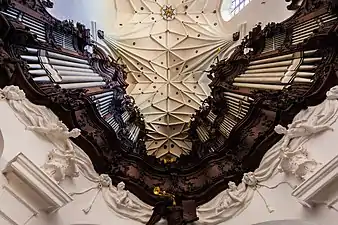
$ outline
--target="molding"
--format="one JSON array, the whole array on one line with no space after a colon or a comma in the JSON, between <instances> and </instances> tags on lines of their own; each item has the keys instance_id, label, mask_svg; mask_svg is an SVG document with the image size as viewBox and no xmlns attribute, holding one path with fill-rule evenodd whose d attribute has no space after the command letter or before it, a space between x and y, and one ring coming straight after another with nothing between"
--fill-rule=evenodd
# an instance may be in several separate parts
<instances>
[{"instance_id":1,"label":"molding","mask_svg":"<svg viewBox=\"0 0 338 225\"><path fill-rule=\"evenodd\" d=\"M41 198L41 209L47 212L51 212L56 210L63 206L72 201L72 198L55 182L50 178L38 167L22 153L20 153L9 162L3 172L9 181L13 179L17 179L21 182L27 184L28 187Z\"/></svg>"},{"instance_id":2,"label":"molding","mask_svg":"<svg viewBox=\"0 0 338 225\"><path fill-rule=\"evenodd\" d=\"M1 217L9 223L9 224L14 225L20 225L14 221L2 211L0 209L0 217Z\"/></svg>"},{"instance_id":3,"label":"molding","mask_svg":"<svg viewBox=\"0 0 338 225\"><path fill-rule=\"evenodd\" d=\"M0 195L1 200L5 202L7 202L3 199L6 194L11 197L15 199L15 200L11 201L10 204L2 204L0 207L0 216L6 220L9 224L14 225L19 225L26 224L30 219L38 214L38 211L36 210L13 190L9 187L7 186L3 186ZM20 217L16 217L16 212L18 209L21 213ZM16 200L17 200L17 202L12 202Z\"/></svg>"},{"instance_id":4,"label":"molding","mask_svg":"<svg viewBox=\"0 0 338 225\"><path fill-rule=\"evenodd\" d=\"M319 194L325 191L326 187L327 187L335 181L337 180L338 176L338 155L335 157L330 161L322 167L310 177L296 188L292 193L292 195L296 197L300 202L302 204L307 207L311 207L315 205L315 197Z\"/></svg>"},{"instance_id":5,"label":"molding","mask_svg":"<svg viewBox=\"0 0 338 225\"><path fill-rule=\"evenodd\" d=\"M4 140L3 135L1 129L0 131L0 158L1 158L3 153L4 147Z\"/></svg>"},{"instance_id":6,"label":"molding","mask_svg":"<svg viewBox=\"0 0 338 225\"><path fill-rule=\"evenodd\" d=\"M24 199L22 198L16 193L15 192L11 187L7 186L2 186L3 190L5 190L9 193L27 208L35 215L39 214L38 213L38 211Z\"/></svg>"}]
</instances>

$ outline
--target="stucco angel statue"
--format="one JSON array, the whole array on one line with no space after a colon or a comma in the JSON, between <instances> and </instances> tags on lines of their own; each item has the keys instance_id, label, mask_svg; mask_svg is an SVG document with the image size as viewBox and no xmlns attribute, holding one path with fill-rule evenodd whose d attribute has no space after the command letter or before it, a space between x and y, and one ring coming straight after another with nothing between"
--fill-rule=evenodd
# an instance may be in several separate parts
<instances>
[{"instance_id":1,"label":"stucco angel statue","mask_svg":"<svg viewBox=\"0 0 338 225\"><path fill-rule=\"evenodd\" d=\"M76 163L76 159L75 154L69 153L62 153L57 150L58 149L53 149L48 155L48 159L46 163L42 166L42 169L47 175L58 183L59 183L65 179L65 177L69 177L71 178L78 177L79 175L79 171Z\"/></svg>"},{"instance_id":2,"label":"stucco angel statue","mask_svg":"<svg viewBox=\"0 0 338 225\"><path fill-rule=\"evenodd\" d=\"M61 121L57 121L57 122L44 127L32 126L28 126L27 129L47 136L53 144L54 143L60 150L69 151L73 151L73 145L69 138L74 138L78 137L81 133L81 131L80 130L76 128L69 131L68 127L62 122Z\"/></svg>"},{"instance_id":3,"label":"stucco angel statue","mask_svg":"<svg viewBox=\"0 0 338 225\"><path fill-rule=\"evenodd\" d=\"M306 120L299 120L289 124L286 128L280 125L277 125L274 129L276 133L280 134L284 134L284 140L281 145L281 149L283 150L287 149L292 139L300 137L307 136L328 130L334 130L330 127L325 125L314 125L306 124L309 122Z\"/></svg>"},{"instance_id":4,"label":"stucco angel statue","mask_svg":"<svg viewBox=\"0 0 338 225\"><path fill-rule=\"evenodd\" d=\"M118 204L125 206L128 208L135 209L140 209L140 206L136 204L131 200L129 195L129 191L125 190L125 186L124 182L119 182L121 183L118 183L117 187L116 200Z\"/></svg>"},{"instance_id":5,"label":"stucco angel statue","mask_svg":"<svg viewBox=\"0 0 338 225\"><path fill-rule=\"evenodd\" d=\"M242 183L237 186L234 182L230 181L228 184L228 188L226 191L225 197L222 199L217 208L216 211L219 212L225 209L239 204L243 204L245 200L245 196L243 194L246 190L245 184L243 183Z\"/></svg>"}]
</instances>

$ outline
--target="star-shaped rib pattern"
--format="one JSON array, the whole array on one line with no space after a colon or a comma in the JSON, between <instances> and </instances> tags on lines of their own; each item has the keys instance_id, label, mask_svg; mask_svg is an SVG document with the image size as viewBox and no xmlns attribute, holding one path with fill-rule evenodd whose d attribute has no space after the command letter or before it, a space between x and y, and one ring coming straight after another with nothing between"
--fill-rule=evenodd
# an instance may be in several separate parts
<instances>
[{"instance_id":1,"label":"star-shaped rib pattern","mask_svg":"<svg viewBox=\"0 0 338 225\"><path fill-rule=\"evenodd\" d=\"M169 156L178 157L191 151L191 143L188 139L187 133L191 116L200 106L202 101L208 96L210 91L208 85L209 81L206 77L206 71L214 61L217 55L222 58L222 54L232 45L231 35L226 35L222 28L222 22L219 10L219 1L211 0L190 0L186 1L170 0L116 0L118 27L115 34L108 35L105 40L117 56L121 57L129 71L127 80L129 84L127 91L135 100L145 118L148 138L146 144L148 154L159 158ZM175 10L175 15L171 15L169 20L163 13L163 9Z\"/></svg>"}]
</instances>

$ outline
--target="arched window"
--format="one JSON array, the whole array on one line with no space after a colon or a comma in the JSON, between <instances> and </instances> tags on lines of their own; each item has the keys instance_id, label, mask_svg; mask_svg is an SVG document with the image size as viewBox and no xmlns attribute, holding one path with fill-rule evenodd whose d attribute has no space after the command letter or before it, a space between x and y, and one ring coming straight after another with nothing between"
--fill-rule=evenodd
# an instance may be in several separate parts
<instances>
[{"instance_id":1,"label":"arched window","mask_svg":"<svg viewBox=\"0 0 338 225\"><path fill-rule=\"evenodd\" d=\"M251 0L223 0L221 11L222 16L225 21L229 21L232 17L240 12Z\"/></svg>"}]
</instances>

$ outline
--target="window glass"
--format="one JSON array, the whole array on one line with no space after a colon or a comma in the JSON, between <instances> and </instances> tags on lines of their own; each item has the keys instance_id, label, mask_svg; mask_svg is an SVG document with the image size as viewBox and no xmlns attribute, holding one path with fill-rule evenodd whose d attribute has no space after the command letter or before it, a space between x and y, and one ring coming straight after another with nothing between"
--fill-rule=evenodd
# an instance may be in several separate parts
<instances>
[{"instance_id":1,"label":"window glass","mask_svg":"<svg viewBox=\"0 0 338 225\"><path fill-rule=\"evenodd\" d=\"M230 20L230 19L241 11L251 0L223 0L222 7L221 11L223 19L226 21Z\"/></svg>"}]
</instances>

